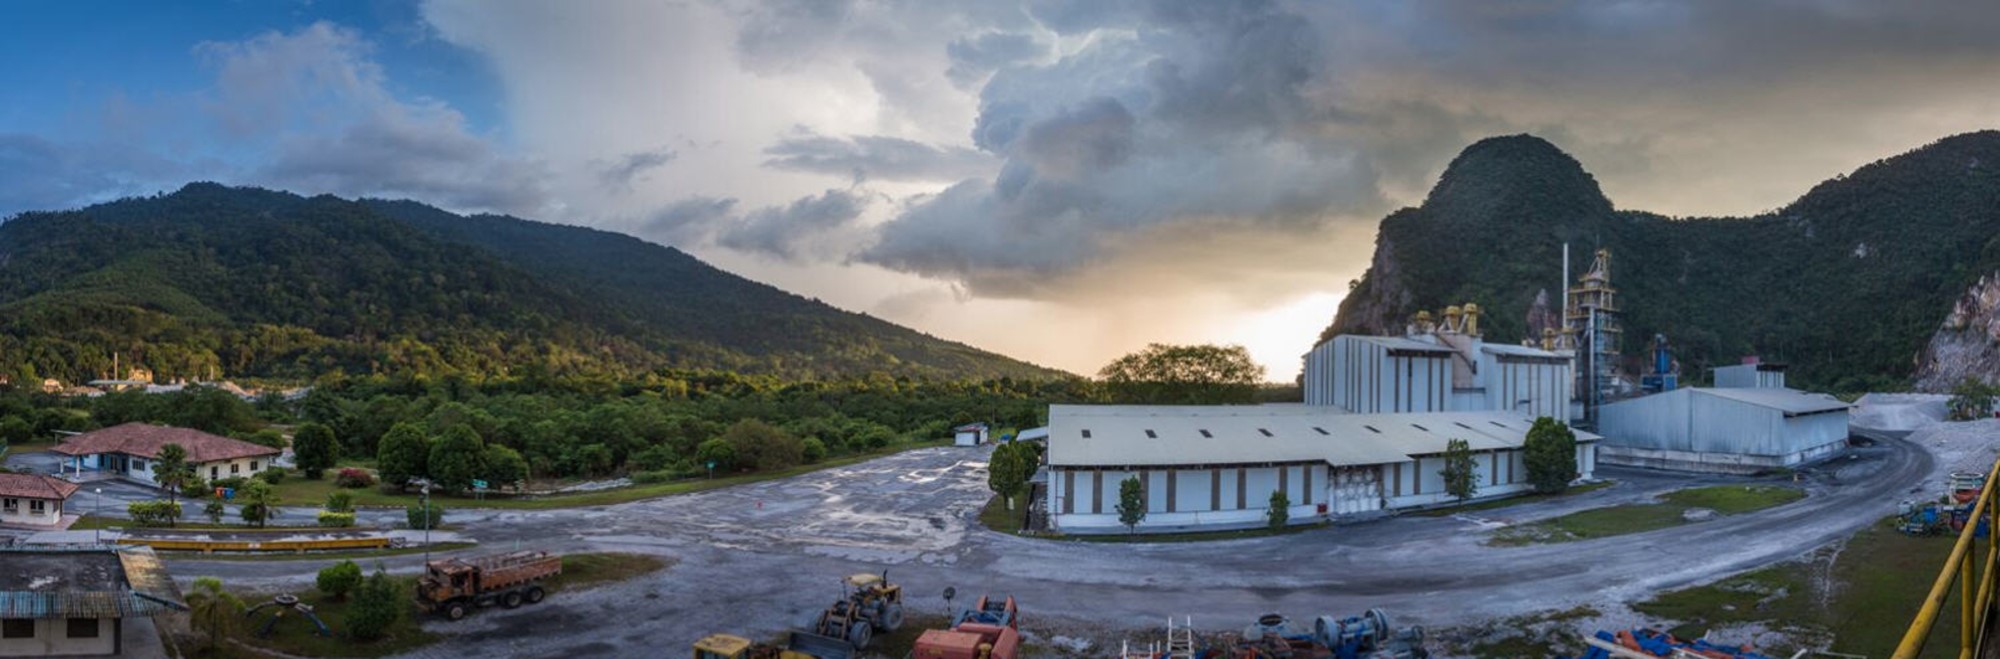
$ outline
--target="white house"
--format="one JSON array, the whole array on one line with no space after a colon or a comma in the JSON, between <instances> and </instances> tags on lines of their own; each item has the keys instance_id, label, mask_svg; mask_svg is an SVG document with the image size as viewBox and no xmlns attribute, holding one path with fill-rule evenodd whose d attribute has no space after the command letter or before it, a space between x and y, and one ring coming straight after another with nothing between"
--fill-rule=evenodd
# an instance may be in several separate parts
<instances>
[{"instance_id":1,"label":"white house","mask_svg":"<svg viewBox=\"0 0 2000 659\"><path fill-rule=\"evenodd\" d=\"M988 440L989 426L983 422L975 422L954 428L956 446L976 446L984 443Z\"/></svg>"},{"instance_id":2,"label":"white house","mask_svg":"<svg viewBox=\"0 0 2000 659\"><path fill-rule=\"evenodd\" d=\"M93 656L165 656L150 618L163 612L187 610L164 567L149 548L39 547L33 549L0 547L0 563L9 567L0 571L0 657Z\"/></svg>"},{"instance_id":3,"label":"white house","mask_svg":"<svg viewBox=\"0 0 2000 659\"><path fill-rule=\"evenodd\" d=\"M1273 492L1284 492L1292 524L1358 516L1449 502L1440 473L1448 440L1464 439L1473 451L1479 499L1517 494L1531 490L1521 448L1534 419L1519 412L1486 411L1377 414L1345 414L1336 408L1301 405L1221 406L1114 406L1052 405L1047 456L1048 486L1044 503L1053 529L1073 533L1123 531L1116 509L1121 481L1137 477L1149 511L1136 531L1238 528L1265 524ZM1577 430L1576 473L1583 479L1593 478L1597 435Z\"/></svg>"},{"instance_id":4,"label":"white house","mask_svg":"<svg viewBox=\"0 0 2000 659\"><path fill-rule=\"evenodd\" d=\"M70 437L50 450L71 457L64 469L93 470L111 473L131 481L152 486L159 485L151 468L158 461L160 450L168 444L178 444L188 453L187 461L196 467L196 474L206 480L233 477L249 477L269 467L282 450L186 428L156 426L140 423L127 423Z\"/></svg>"},{"instance_id":5,"label":"white house","mask_svg":"<svg viewBox=\"0 0 2000 659\"><path fill-rule=\"evenodd\" d=\"M0 524L45 527L58 526L62 518L64 502L80 488L77 484L45 475L0 473Z\"/></svg>"}]
</instances>

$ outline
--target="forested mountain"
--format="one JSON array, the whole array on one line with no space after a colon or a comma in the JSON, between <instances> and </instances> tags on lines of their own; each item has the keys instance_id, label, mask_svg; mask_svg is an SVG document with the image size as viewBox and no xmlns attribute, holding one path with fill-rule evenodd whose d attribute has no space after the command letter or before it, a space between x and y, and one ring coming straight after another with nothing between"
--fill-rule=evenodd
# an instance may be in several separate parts
<instances>
[{"instance_id":1,"label":"forested mountain","mask_svg":"<svg viewBox=\"0 0 2000 659\"><path fill-rule=\"evenodd\" d=\"M1983 131L1950 137L1824 182L1783 208L1759 216L1739 218L1671 218L1641 211L1615 209L1580 163L1544 140L1525 135L1491 138L1471 145L1454 160L1421 206L1399 210L1382 221L1371 269L1354 287L1323 337L1343 332L1396 332L1414 311L1473 301L1488 310L1488 337L1509 342L1522 338L1527 310L1539 290L1560 297L1562 243L1571 243L1574 271L1588 267L1591 251L1602 246L1612 251L1612 279L1626 313L1625 352L1637 356L1656 332L1669 337L1688 375L1752 354L1791 364L1793 385L1850 391L1900 385L1908 379L1928 338L1970 286L2000 266L2000 132Z\"/></svg>"},{"instance_id":2,"label":"forested mountain","mask_svg":"<svg viewBox=\"0 0 2000 659\"><path fill-rule=\"evenodd\" d=\"M123 366L149 367L159 378L258 377L302 379L330 372L511 375L584 373L622 375L660 368L718 369L804 378L856 376L871 373L933 378L1052 377L1059 373L820 303L718 270L680 251L611 232L487 215L463 217L410 201L348 200L196 182L170 195L122 200L73 211L23 214L0 225L0 374L24 382L50 376L70 383L110 375L115 354Z\"/></svg>"}]
</instances>

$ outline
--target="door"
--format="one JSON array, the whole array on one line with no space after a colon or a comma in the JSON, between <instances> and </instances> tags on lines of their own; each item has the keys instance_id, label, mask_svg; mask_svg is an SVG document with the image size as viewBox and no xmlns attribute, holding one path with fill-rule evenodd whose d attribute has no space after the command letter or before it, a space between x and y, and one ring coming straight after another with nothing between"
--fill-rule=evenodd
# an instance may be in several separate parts
<instances>
[{"instance_id":1,"label":"door","mask_svg":"<svg viewBox=\"0 0 2000 659\"><path fill-rule=\"evenodd\" d=\"M1328 486L1333 515L1344 515L1378 511L1382 509L1377 469L1371 466L1344 466L1335 469L1332 481Z\"/></svg>"}]
</instances>

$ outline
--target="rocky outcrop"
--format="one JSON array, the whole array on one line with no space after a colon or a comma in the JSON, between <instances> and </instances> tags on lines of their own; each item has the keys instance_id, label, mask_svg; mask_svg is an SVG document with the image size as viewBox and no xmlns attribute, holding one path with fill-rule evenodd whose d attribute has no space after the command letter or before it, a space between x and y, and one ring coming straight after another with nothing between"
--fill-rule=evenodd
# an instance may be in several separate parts
<instances>
[{"instance_id":1,"label":"rocky outcrop","mask_svg":"<svg viewBox=\"0 0 2000 659\"><path fill-rule=\"evenodd\" d=\"M1543 336L1546 331L1560 331L1562 320L1552 308L1547 289L1540 289L1537 294L1527 313L1526 320L1527 333L1524 338L1528 340L1536 340Z\"/></svg>"},{"instance_id":2,"label":"rocky outcrop","mask_svg":"<svg viewBox=\"0 0 2000 659\"><path fill-rule=\"evenodd\" d=\"M1970 377L1989 383L2000 382L2000 271L1983 277L1960 298L1918 358L1914 387L1919 391L1943 393Z\"/></svg>"}]
</instances>

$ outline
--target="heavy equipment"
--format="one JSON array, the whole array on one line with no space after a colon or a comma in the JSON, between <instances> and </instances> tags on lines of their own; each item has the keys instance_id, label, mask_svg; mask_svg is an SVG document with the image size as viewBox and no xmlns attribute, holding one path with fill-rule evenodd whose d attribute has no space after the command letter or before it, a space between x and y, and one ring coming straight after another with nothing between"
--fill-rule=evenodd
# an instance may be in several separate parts
<instances>
[{"instance_id":1,"label":"heavy equipment","mask_svg":"<svg viewBox=\"0 0 2000 659\"><path fill-rule=\"evenodd\" d=\"M1309 630L1279 613L1264 614L1235 638L1223 637L1213 644L1211 650L1228 659L1321 659L1325 658L1426 659L1429 655L1423 644L1424 633L1421 627L1393 628L1386 612L1380 609L1371 609L1362 615L1343 618L1320 616Z\"/></svg>"},{"instance_id":2,"label":"heavy equipment","mask_svg":"<svg viewBox=\"0 0 2000 659\"><path fill-rule=\"evenodd\" d=\"M760 644L741 637L727 634L713 634L697 641L693 647L693 659L852 659L857 653L846 640L802 632L790 632L785 645Z\"/></svg>"},{"instance_id":3,"label":"heavy equipment","mask_svg":"<svg viewBox=\"0 0 2000 659\"><path fill-rule=\"evenodd\" d=\"M1016 659L1019 655L1022 640L1018 630L1018 614L1015 601L1011 596L997 602L989 596L982 596L973 606L955 613L950 630L926 630L917 640L912 653L913 659ZM951 600L952 590L946 589L947 601Z\"/></svg>"},{"instance_id":4,"label":"heavy equipment","mask_svg":"<svg viewBox=\"0 0 2000 659\"><path fill-rule=\"evenodd\" d=\"M902 624L904 617L903 592L901 586L889 582L885 570L882 574L864 573L852 575L844 580L843 597L831 605L821 613L813 629L814 634L845 640L857 651L866 649L871 643L876 632L888 633L896 631Z\"/></svg>"},{"instance_id":5,"label":"heavy equipment","mask_svg":"<svg viewBox=\"0 0 2000 659\"><path fill-rule=\"evenodd\" d=\"M419 581L416 602L424 611L442 614L452 620L460 620L470 609L497 603L508 608L542 601L546 594L542 580L561 574L561 557L544 551L518 551L510 553L470 559L452 558L430 561Z\"/></svg>"}]
</instances>

